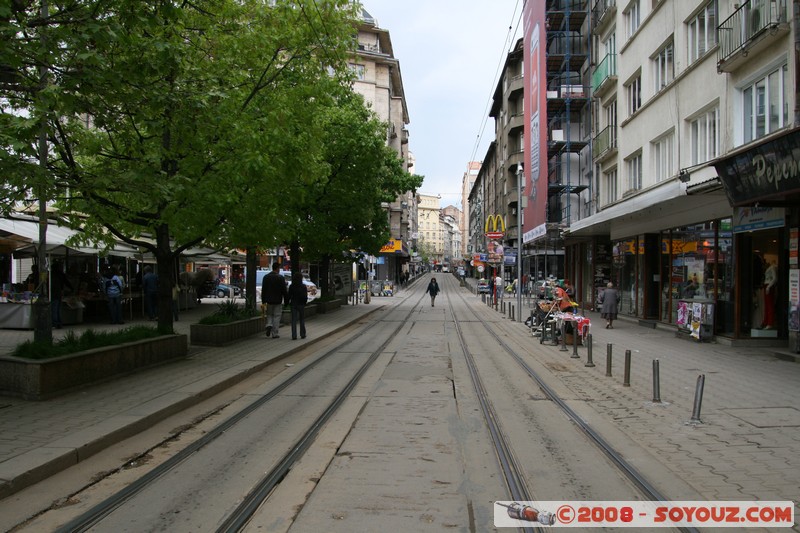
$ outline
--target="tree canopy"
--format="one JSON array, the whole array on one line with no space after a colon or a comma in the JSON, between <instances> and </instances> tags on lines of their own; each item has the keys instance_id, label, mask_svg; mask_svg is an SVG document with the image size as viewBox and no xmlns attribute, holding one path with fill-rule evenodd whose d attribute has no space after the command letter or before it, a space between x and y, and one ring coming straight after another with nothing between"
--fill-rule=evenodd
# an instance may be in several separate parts
<instances>
[{"instance_id":1,"label":"tree canopy","mask_svg":"<svg viewBox=\"0 0 800 533\"><path fill-rule=\"evenodd\" d=\"M0 102L0 170L6 178L2 191L5 209L20 201L37 200L43 195L59 209L64 219L84 232L86 241L122 240L156 255L160 279L174 279L174 262L181 252L200 243L242 246L270 246L297 239L320 256L351 247L373 249L387 240L386 217L380 206L416 183L385 144L385 126L368 113L349 87L347 60L354 44L356 5L344 0L315 1L214 0L199 2L116 0L64 0L48 2L48 13L37 9L34 2L14 2L0 6ZM37 140L44 127L49 149L46 167L40 164ZM161 305L160 327L171 329L169 305ZM162 283L161 301L166 304L171 284Z\"/></svg>"}]
</instances>

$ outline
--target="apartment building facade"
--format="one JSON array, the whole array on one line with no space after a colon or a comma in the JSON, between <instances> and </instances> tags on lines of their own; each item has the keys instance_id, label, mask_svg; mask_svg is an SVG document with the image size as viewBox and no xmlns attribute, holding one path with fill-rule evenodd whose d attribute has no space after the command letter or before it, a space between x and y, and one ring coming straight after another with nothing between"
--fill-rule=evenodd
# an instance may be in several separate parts
<instances>
[{"instance_id":1,"label":"apartment building facade","mask_svg":"<svg viewBox=\"0 0 800 533\"><path fill-rule=\"evenodd\" d=\"M357 50L349 65L356 77L353 86L354 90L363 96L365 101L381 120L388 124L386 143L396 151L408 170L409 154L408 150L409 134L406 126L410 122L405 96L399 61L395 56L389 31L380 27L378 21L363 8L357 36ZM416 198L411 190L390 203L385 204L392 238L377 256L376 277L398 282L400 273L408 268L410 258L409 245L413 231L413 216Z\"/></svg>"},{"instance_id":2,"label":"apartment building facade","mask_svg":"<svg viewBox=\"0 0 800 533\"><path fill-rule=\"evenodd\" d=\"M644 320L670 324L700 340L712 338L796 346L798 275L797 247L800 197L800 136L797 131L796 10L787 0L633 0L623 3L612 0L596 0L591 11L592 172L589 195L579 212L589 214L573 221L565 232L568 275L577 281L581 302L591 308L608 280L614 282L622 294L621 313Z\"/></svg>"}]
</instances>

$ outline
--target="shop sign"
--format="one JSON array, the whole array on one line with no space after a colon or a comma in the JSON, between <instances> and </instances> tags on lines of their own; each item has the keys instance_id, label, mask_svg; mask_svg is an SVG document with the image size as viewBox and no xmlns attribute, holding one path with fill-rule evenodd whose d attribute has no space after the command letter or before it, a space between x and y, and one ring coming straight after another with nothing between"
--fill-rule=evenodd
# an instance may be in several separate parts
<instances>
[{"instance_id":1,"label":"shop sign","mask_svg":"<svg viewBox=\"0 0 800 533\"><path fill-rule=\"evenodd\" d=\"M506 253L504 256L504 264L507 265L515 265L516 263L516 252L509 252L511 253Z\"/></svg>"},{"instance_id":2,"label":"shop sign","mask_svg":"<svg viewBox=\"0 0 800 533\"><path fill-rule=\"evenodd\" d=\"M499 263L503 262L504 254L504 249L502 245L499 241L492 241L487 244L488 252L488 263Z\"/></svg>"},{"instance_id":3,"label":"shop sign","mask_svg":"<svg viewBox=\"0 0 800 533\"><path fill-rule=\"evenodd\" d=\"M505 223L501 215L496 214L494 215L489 215L486 220L485 225L485 234L488 239L502 239L505 234L506 228Z\"/></svg>"},{"instance_id":4,"label":"shop sign","mask_svg":"<svg viewBox=\"0 0 800 533\"><path fill-rule=\"evenodd\" d=\"M748 204L760 199L780 197L791 192L800 191L800 130L795 130L787 134L769 141L733 156L721 160L714 164L732 206Z\"/></svg>"},{"instance_id":5,"label":"shop sign","mask_svg":"<svg viewBox=\"0 0 800 533\"><path fill-rule=\"evenodd\" d=\"M784 208L767 207L739 207L734 209L734 224L733 233L740 233L779 227L783 227L785 223L785 212Z\"/></svg>"},{"instance_id":6,"label":"shop sign","mask_svg":"<svg viewBox=\"0 0 800 533\"><path fill-rule=\"evenodd\" d=\"M794 267L798 267L798 240L800 229L796 228L792 228L790 231L789 248L789 265Z\"/></svg>"}]
</instances>

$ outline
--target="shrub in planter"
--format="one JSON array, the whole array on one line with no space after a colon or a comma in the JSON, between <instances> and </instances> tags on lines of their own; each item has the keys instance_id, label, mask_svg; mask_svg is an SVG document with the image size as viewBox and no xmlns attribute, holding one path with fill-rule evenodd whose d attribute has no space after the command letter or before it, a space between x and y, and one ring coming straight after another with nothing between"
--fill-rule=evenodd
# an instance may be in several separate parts
<instances>
[{"instance_id":1,"label":"shrub in planter","mask_svg":"<svg viewBox=\"0 0 800 533\"><path fill-rule=\"evenodd\" d=\"M264 331L266 319L254 311L239 305L234 300L228 300L219 304L216 312L203 318L198 323L190 325L190 343L200 345L220 346L232 343L238 340Z\"/></svg>"}]
</instances>

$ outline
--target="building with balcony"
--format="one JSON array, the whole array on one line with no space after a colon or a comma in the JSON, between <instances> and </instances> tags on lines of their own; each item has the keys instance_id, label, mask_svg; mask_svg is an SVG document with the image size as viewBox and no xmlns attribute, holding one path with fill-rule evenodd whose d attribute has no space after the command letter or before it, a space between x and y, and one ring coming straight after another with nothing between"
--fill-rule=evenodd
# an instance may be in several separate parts
<instances>
[{"instance_id":1,"label":"building with balcony","mask_svg":"<svg viewBox=\"0 0 800 533\"><path fill-rule=\"evenodd\" d=\"M658 2L634 0L618 5L612 0L596 0L591 13L592 164L591 199L586 217L572 221L565 233L568 275L576 281L583 305L592 306L607 281L613 281L622 295L621 313L647 321L673 325L678 331L702 340L715 337L722 342L749 342L796 346L797 302L790 301L790 279L798 278L797 237L800 220L800 138L796 114L796 38L790 3L784 0L662 0Z\"/></svg>"},{"instance_id":2,"label":"building with balcony","mask_svg":"<svg viewBox=\"0 0 800 533\"><path fill-rule=\"evenodd\" d=\"M393 148L408 168L409 160L408 144L409 138L407 127L409 119L399 61L395 58L389 31L380 27L378 21L362 8L362 18L358 25L357 50L349 64L356 77L353 86L354 90L363 96L365 101L381 120L388 124L386 139L387 145ZM399 280L399 273L407 268L410 259L409 244L413 232L410 226L416 198L413 192L406 192L393 202L385 204L391 233L392 246L388 246L379 254L376 275L380 279Z\"/></svg>"}]
</instances>

